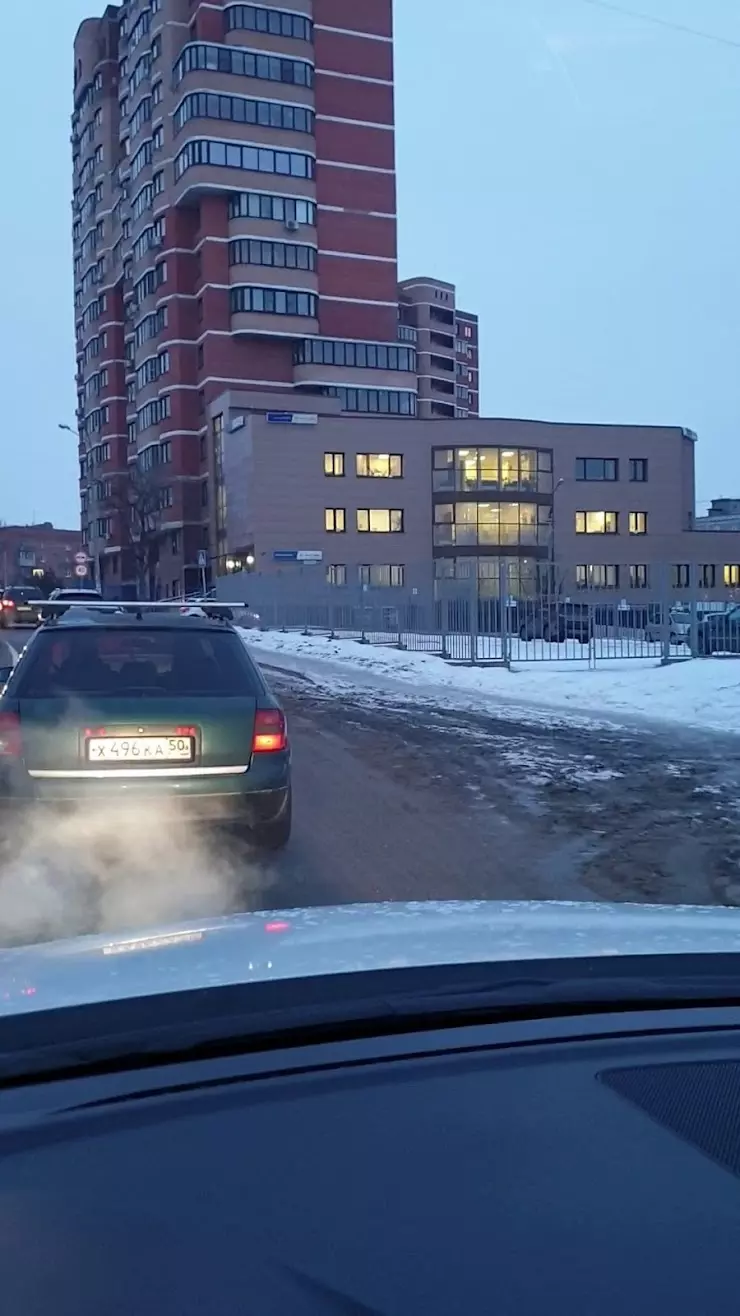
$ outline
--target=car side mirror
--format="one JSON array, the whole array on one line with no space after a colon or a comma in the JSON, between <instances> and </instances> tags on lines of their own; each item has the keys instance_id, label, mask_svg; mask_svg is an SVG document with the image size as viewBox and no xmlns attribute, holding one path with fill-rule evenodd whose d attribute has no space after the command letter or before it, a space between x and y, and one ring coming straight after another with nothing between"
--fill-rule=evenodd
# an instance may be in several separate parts
<instances>
[{"instance_id":1,"label":"car side mirror","mask_svg":"<svg viewBox=\"0 0 740 1316\"><path fill-rule=\"evenodd\" d=\"M0 669L0 687L4 686L7 682L12 674L13 670L13 666L2 666Z\"/></svg>"}]
</instances>

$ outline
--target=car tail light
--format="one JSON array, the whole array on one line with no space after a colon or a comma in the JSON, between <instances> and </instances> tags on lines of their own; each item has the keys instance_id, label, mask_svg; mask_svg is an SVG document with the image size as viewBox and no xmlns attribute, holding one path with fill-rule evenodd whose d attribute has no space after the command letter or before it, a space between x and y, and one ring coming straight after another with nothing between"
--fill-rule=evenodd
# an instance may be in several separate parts
<instances>
[{"instance_id":1,"label":"car tail light","mask_svg":"<svg viewBox=\"0 0 740 1316\"><path fill-rule=\"evenodd\" d=\"M2 600L2 604L3 608L10 609L14 608L15 604L13 600Z\"/></svg>"},{"instance_id":2,"label":"car tail light","mask_svg":"<svg viewBox=\"0 0 740 1316\"><path fill-rule=\"evenodd\" d=\"M285 717L278 709L258 710L255 715L252 749L252 753L273 752L278 752L287 750L287 730Z\"/></svg>"},{"instance_id":3,"label":"car tail light","mask_svg":"<svg viewBox=\"0 0 740 1316\"><path fill-rule=\"evenodd\" d=\"M21 734L20 717L16 712L0 712L0 759L19 757L21 753Z\"/></svg>"}]
</instances>

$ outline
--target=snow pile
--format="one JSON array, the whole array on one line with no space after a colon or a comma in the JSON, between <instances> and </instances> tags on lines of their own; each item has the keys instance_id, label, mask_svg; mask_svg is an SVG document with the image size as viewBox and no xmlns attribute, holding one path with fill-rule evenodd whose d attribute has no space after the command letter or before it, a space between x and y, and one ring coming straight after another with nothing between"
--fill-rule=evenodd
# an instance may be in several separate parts
<instances>
[{"instance_id":1,"label":"snow pile","mask_svg":"<svg viewBox=\"0 0 740 1316\"><path fill-rule=\"evenodd\" d=\"M439 700L467 707L499 712L536 707L558 709L569 714L596 714L608 717L656 719L723 732L740 733L740 663L730 659L692 660L661 668L654 659L605 660L591 670L586 663L541 661L511 671L501 668L456 667L433 655L362 644L357 641L289 633L244 630L240 633L259 661L286 667L324 682L332 677L396 690L410 697Z\"/></svg>"}]
</instances>

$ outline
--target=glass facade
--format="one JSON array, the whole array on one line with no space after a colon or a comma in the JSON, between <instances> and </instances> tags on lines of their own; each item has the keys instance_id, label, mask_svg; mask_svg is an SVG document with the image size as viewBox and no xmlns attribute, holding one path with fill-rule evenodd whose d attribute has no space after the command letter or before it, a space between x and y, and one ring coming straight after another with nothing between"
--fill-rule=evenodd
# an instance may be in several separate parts
<instances>
[{"instance_id":1,"label":"glass facade","mask_svg":"<svg viewBox=\"0 0 740 1316\"><path fill-rule=\"evenodd\" d=\"M553 494L552 453L548 450L526 449L511 449L499 447L435 449L433 460L433 491L474 492L478 491L499 492L519 491L542 494Z\"/></svg>"},{"instance_id":2,"label":"glass facade","mask_svg":"<svg viewBox=\"0 0 740 1316\"><path fill-rule=\"evenodd\" d=\"M509 558L502 556L477 557L473 556L436 558L435 563L435 581L444 589L444 582L473 582L477 575L477 594L479 598L499 598L502 583L505 596L513 598L534 596L543 588L547 578L547 564L541 560L524 557Z\"/></svg>"},{"instance_id":3,"label":"glass facade","mask_svg":"<svg viewBox=\"0 0 740 1316\"><path fill-rule=\"evenodd\" d=\"M435 547L489 546L495 548L502 546L546 545L550 542L551 528L551 512L549 506L518 502L478 502L466 501L435 504L433 542Z\"/></svg>"}]
</instances>

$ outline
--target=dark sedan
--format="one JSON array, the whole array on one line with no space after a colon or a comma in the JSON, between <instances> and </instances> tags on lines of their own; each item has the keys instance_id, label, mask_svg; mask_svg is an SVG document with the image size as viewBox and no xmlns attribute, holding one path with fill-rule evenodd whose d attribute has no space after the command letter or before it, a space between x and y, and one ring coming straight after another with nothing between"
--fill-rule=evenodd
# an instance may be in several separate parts
<instances>
[{"instance_id":1,"label":"dark sedan","mask_svg":"<svg viewBox=\"0 0 740 1316\"><path fill-rule=\"evenodd\" d=\"M0 599L0 627L7 629L17 626L37 626L41 618L41 606L43 602L43 596L39 587L29 586L11 586L4 590Z\"/></svg>"},{"instance_id":2,"label":"dark sedan","mask_svg":"<svg viewBox=\"0 0 740 1316\"><path fill-rule=\"evenodd\" d=\"M697 649L700 654L707 656L717 653L740 653L740 607L735 606L725 610L705 613L697 628Z\"/></svg>"},{"instance_id":3,"label":"dark sedan","mask_svg":"<svg viewBox=\"0 0 740 1316\"><path fill-rule=\"evenodd\" d=\"M98 604L98 610L73 607L41 626L29 643L0 695L0 807L45 805L65 807L78 801L94 808L96 802L160 795L179 802L190 820L244 825L257 845L276 850L288 841L291 825L290 751L284 714L232 625L215 617L183 617L177 612L113 612Z\"/></svg>"},{"instance_id":4,"label":"dark sedan","mask_svg":"<svg viewBox=\"0 0 740 1316\"><path fill-rule=\"evenodd\" d=\"M538 638L548 642L562 643L567 640L574 640L582 644L588 644L592 636L592 625L589 604L571 602L566 600L550 600L546 599L524 602L519 605L519 637L527 642Z\"/></svg>"}]
</instances>

